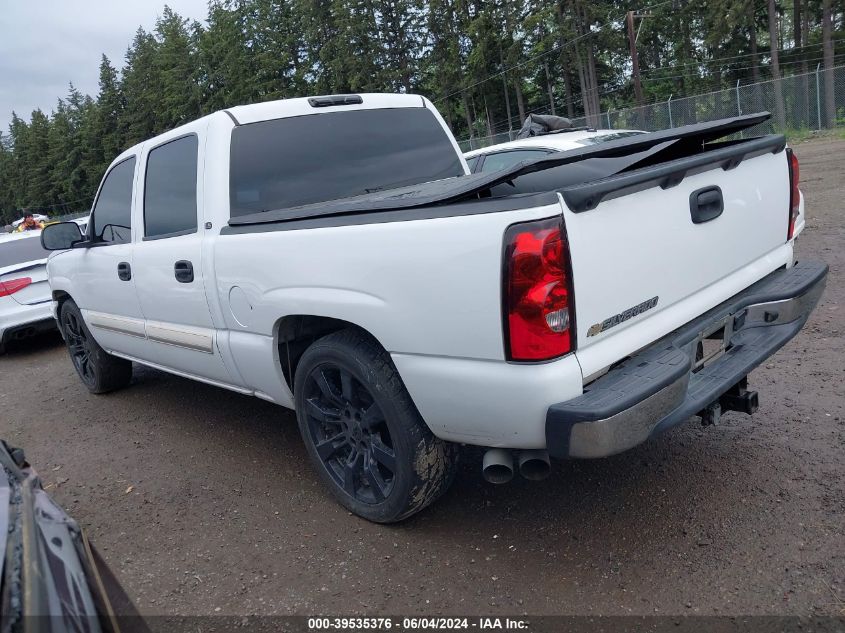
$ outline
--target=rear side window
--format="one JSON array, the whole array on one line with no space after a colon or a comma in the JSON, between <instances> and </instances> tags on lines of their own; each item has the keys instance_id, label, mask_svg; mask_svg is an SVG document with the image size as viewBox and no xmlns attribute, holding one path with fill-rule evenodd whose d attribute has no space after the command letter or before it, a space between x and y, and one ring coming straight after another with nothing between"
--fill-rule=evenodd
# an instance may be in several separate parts
<instances>
[{"instance_id":1,"label":"rear side window","mask_svg":"<svg viewBox=\"0 0 845 633\"><path fill-rule=\"evenodd\" d=\"M485 159L482 165L481 172L488 172L497 171L508 168L520 162L534 160L541 158L549 153L547 150L515 150L485 155Z\"/></svg>"},{"instance_id":2,"label":"rear side window","mask_svg":"<svg viewBox=\"0 0 845 633\"><path fill-rule=\"evenodd\" d=\"M232 131L230 186L231 216L236 216L327 201L457 176L464 174L461 160L446 132L429 109L411 108L342 111L271 120L238 126Z\"/></svg>"},{"instance_id":3,"label":"rear side window","mask_svg":"<svg viewBox=\"0 0 845 633\"><path fill-rule=\"evenodd\" d=\"M116 243L128 243L131 239L131 208L134 173L136 158L132 157L116 165L106 176L93 210L94 235L107 242Z\"/></svg>"},{"instance_id":4,"label":"rear side window","mask_svg":"<svg viewBox=\"0 0 845 633\"><path fill-rule=\"evenodd\" d=\"M471 158L466 159L467 164L470 171L474 173L476 172L476 168L480 158L480 156L476 156Z\"/></svg>"},{"instance_id":5,"label":"rear side window","mask_svg":"<svg viewBox=\"0 0 845 633\"><path fill-rule=\"evenodd\" d=\"M144 221L146 238L178 235L196 231L197 227L197 170L198 140L196 135L191 135L168 142L150 151L147 161L144 196Z\"/></svg>"},{"instance_id":6,"label":"rear side window","mask_svg":"<svg viewBox=\"0 0 845 633\"><path fill-rule=\"evenodd\" d=\"M0 239L0 268L45 259L49 256L49 251L45 251L41 245L40 237L37 235L32 237Z\"/></svg>"}]
</instances>

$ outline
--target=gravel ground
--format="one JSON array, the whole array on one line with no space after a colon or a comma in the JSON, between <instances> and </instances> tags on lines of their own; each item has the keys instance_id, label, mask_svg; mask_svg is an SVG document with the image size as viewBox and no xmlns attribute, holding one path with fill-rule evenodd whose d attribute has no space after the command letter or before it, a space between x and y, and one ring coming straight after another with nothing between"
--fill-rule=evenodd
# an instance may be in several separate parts
<instances>
[{"instance_id":1,"label":"gravel ground","mask_svg":"<svg viewBox=\"0 0 845 633\"><path fill-rule=\"evenodd\" d=\"M760 390L761 407L754 417L728 413L718 427L703 429L694 421L623 455L596 461L557 463L550 478L536 484L518 480L500 488L482 482L478 452L468 451L456 484L435 507L397 526L374 526L349 514L331 501L310 469L291 413L268 403L137 366L132 387L107 396L90 396L79 382L58 337L43 337L0 358L0 436L25 449L52 494L86 529L144 614L540 614L779 614L802 615L845 614L845 362L843 191L845 140L821 139L797 146L810 221L799 243L799 256L824 258L832 267L825 296L803 332L750 377L751 388Z\"/></svg>"}]
</instances>

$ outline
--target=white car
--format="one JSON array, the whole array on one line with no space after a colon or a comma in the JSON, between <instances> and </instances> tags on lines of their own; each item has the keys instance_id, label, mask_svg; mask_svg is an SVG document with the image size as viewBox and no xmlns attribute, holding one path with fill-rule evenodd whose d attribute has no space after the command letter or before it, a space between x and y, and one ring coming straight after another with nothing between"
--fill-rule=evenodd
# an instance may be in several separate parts
<instances>
[{"instance_id":1,"label":"white car","mask_svg":"<svg viewBox=\"0 0 845 633\"><path fill-rule=\"evenodd\" d=\"M717 142L765 120L769 115L749 115L589 145L499 171L470 174L457 144L431 101L412 95L367 94L314 97L241 106L212 114L129 148L114 160L99 189L85 238L74 222L47 226L41 236L46 247L59 250L47 262L54 309L76 371L89 391L103 393L129 384L133 361L295 409L303 440L319 476L344 507L375 522L397 521L418 511L442 494L455 475L460 443L484 447L483 472L489 481L506 481L515 470L532 480L548 473L549 459L598 458L626 450L696 415L709 424L725 409L753 413L758 403L746 376L800 330L820 297L828 271L825 263L794 260L793 241L805 223L796 160L781 134Z\"/></svg>"},{"instance_id":2,"label":"white car","mask_svg":"<svg viewBox=\"0 0 845 633\"><path fill-rule=\"evenodd\" d=\"M75 223L79 225L81 231L84 235L87 231L87 228L90 216L86 216L72 220Z\"/></svg>"},{"instance_id":3,"label":"white car","mask_svg":"<svg viewBox=\"0 0 845 633\"><path fill-rule=\"evenodd\" d=\"M534 160L545 157L553 153L581 149L588 146L638 135L646 133L635 130L601 130L586 128L572 128L502 143L464 153L464 156L472 173L496 171L508 168L520 162Z\"/></svg>"},{"instance_id":4,"label":"white car","mask_svg":"<svg viewBox=\"0 0 845 633\"><path fill-rule=\"evenodd\" d=\"M46 265L49 252L43 249L40 239L40 231L30 231L23 233L0 235L0 355L4 352L8 343L30 337L40 332L56 328L51 309L51 294L47 276Z\"/></svg>"},{"instance_id":5,"label":"white car","mask_svg":"<svg viewBox=\"0 0 845 633\"><path fill-rule=\"evenodd\" d=\"M45 222L49 221L49 217L45 215L41 214L33 214L33 219L39 222ZM11 227L16 228L22 224L25 218L20 218L12 222Z\"/></svg>"}]
</instances>

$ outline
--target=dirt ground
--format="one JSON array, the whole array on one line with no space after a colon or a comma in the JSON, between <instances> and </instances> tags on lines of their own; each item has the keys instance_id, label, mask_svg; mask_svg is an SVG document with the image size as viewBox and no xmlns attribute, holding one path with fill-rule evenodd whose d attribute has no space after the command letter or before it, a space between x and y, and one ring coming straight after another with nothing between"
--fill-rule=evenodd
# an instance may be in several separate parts
<instances>
[{"instance_id":1,"label":"dirt ground","mask_svg":"<svg viewBox=\"0 0 845 633\"><path fill-rule=\"evenodd\" d=\"M760 391L761 410L751 418L731 412L718 427L704 429L694 420L639 448L609 459L555 464L551 477L538 484L519 480L498 488L481 480L479 453L468 451L456 484L438 504L398 526L377 526L352 516L333 502L310 468L291 413L262 401L136 366L132 387L107 396L90 396L77 378L58 337L41 338L0 358L0 435L25 450L57 500L85 527L143 614L466 614L783 614L800 615L845 614L845 243L843 201L845 194L845 140L821 139L797 146L809 219L799 243L799 257L823 258L831 267L826 293L803 333L750 376L751 387Z\"/></svg>"}]
</instances>

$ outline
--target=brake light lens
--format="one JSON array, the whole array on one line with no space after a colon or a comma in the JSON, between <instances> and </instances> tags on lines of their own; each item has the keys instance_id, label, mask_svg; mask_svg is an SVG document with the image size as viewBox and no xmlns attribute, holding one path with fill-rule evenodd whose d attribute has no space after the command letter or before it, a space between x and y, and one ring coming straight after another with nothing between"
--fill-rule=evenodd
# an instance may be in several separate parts
<instances>
[{"instance_id":1,"label":"brake light lens","mask_svg":"<svg viewBox=\"0 0 845 633\"><path fill-rule=\"evenodd\" d=\"M509 360L522 361L543 361L562 356L574 350L574 305L571 288L571 271L567 246L561 218L514 225L509 228L505 237L504 290L504 315L506 348Z\"/></svg>"},{"instance_id":2,"label":"brake light lens","mask_svg":"<svg viewBox=\"0 0 845 633\"><path fill-rule=\"evenodd\" d=\"M791 149L787 149L787 154L789 166L790 188L790 202L789 219L787 241L792 240L794 233L795 224L800 212L800 192L799 187L800 171L798 158Z\"/></svg>"},{"instance_id":3,"label":"brake light lens","mask_svg":"<svg viewBox=\"0 0 845 633\"><path fill-rule=\"evenodd\" d=\"M2 281L0 281L0 297L11 295L21 290L31 284L32 282L31 278L26 277Z\"/></svg>"}]
</instances>

